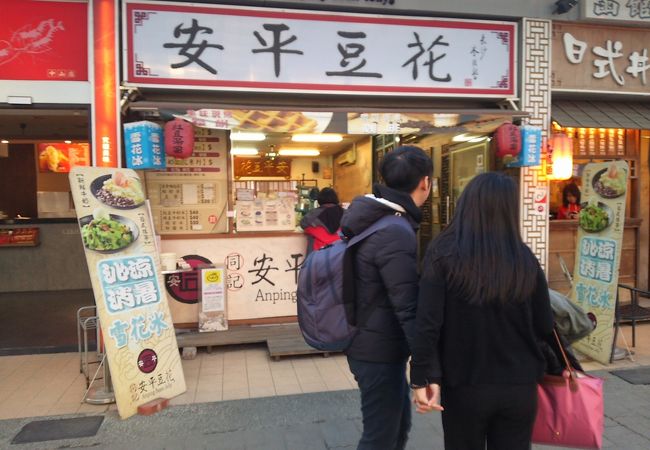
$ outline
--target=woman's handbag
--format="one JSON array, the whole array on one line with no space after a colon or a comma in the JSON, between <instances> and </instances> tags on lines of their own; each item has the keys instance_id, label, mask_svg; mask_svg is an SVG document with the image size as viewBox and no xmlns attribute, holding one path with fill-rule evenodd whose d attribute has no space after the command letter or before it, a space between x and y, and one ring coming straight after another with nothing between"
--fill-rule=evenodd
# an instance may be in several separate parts
<instances>
[{"instance_id":1,"label":"woman's handbag","mask_svg":"<svg viewBox=\"0 0 650 450\"><path fill-rule=\"evenodd\" d=\"M562 376L546 375L538 387L538 399L537 416L533 427L532 441L538 444L586 449L601 449L604 423L603 379L573 370L555 330L554 335L560 347L566 368Z\"/></svg>"}]
</instances>

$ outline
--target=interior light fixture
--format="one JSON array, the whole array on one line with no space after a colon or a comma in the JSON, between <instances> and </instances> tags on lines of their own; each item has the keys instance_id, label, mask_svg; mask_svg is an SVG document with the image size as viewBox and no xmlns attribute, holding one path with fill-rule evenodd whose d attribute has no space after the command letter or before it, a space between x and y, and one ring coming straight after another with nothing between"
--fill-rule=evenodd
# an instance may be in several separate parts
<instances>
[{"instance_id":1,"label":"interior light fixture","mask_svg":"<svg viewBox=\"0 0 650 450\"><path fill-rule=\"evenodd\" d=\"M0 143L4 144L8 144L9 142L9 141L5 139L1 139L3 140L0 140Z\"/></svg>"},{"instance_id":2,"label":"interior light fixture","mask_svg":"<svg viewBox=\"0 0 650 450\"><path fill-rule=\"evenodd\" d=\"M266 135L264 133L252 132L232 132L230 135L230 141L262 141L266 139Z\"/></svg>"},{"instance_id":3,"label":"interior light fixture","mask_svg":"<svg viewBox=\"0 0 650 450\"><path fill-rule=\"evenodd\" d=\"M280 149L278 153L282 156L316 156L320 155L320 151L317 149Z\"/></svg>"},{"instance_id":4,"label":"interior light fixture","mask_svg":"<svg viewBox=\"0 0 650 450\"><path fill-rule=\"evenodd\" d=\"M453 143L454 142L465 142L470 141L479 137L481 136L469 134L462 133L464 134L457 135L452 138Z\"/></svg>"},{"instance_id":5,"label":"interior light fixture","mask_svg":"<svg viewBox=\"0 0 650 450\"><path fill-rule=\"evenodd\" d=\"M67 144L72 144L72 141L70 140L65 140L64 143Z\"/></svg>"},{"instance_id":6,"label":"interior light fixture","mask_svg":"<svg viewBox=\"0 0 650 450\"><path fill-rule=\"evenodd\" d=\"M250 147L236 147L231 149L230 153L232 154L230 155L242 155L255 156L259 154L258 150L256 148Z\"/></svg>"},{"instance_id":7,"label":"interior light fixture","mask_svg":"<svg viewBox=\"0 0 650 450\"><path fill-rule=\"evenodd\" d=\"M473 143L483 142L483 141L487 140L487 137L485 136L478 136L480 137L475 137L468 140L468 142Z\"/></svg>"},{"instance_id":8,"label":"interior light fixture","mask_svg":"<svg viewBox=\"0 0 650 450\"><path fill-rule=\"evenodd\" d=\"M330 142L334 143L343 141L343 136L339 134L332 134L326 133L324 134L294 134L291 139L295 142Z\"/></svg>"}]
</instances>

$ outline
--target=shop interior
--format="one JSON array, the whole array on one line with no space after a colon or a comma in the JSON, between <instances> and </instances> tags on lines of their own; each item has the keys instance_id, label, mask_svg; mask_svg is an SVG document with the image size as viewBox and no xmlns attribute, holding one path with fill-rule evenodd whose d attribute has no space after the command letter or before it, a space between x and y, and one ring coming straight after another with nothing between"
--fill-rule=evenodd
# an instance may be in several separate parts
<instances>
[{"instance_id":1,"label":"shop interior","mask_svg":"<svg viewBox=\"0 0 650 450\"><path fill-rule=\"evenodd\" d=\"M648 275L639 271L647 251L648 242L643 229L647 227L648 215L648 203L643 201L643 193L648 188L646 184L649 141L647 131L635 129L609 128L588 128L565 126L557 122L552 122L553 133L561 133L569 138L573 157L570 175L561 180L551 180L549 195L550 222L549 233L549 286L561 292L568 292L571 286L570 279L575 261L575 245L579 220L577 212L588 206L580 197L583 190L582 181L582 172L586 164L622 160L626 161L630 171L627 178L624 234L621 261L619 272L619 283L631 285L645 285Z\"/></svg>"}]
</instances>

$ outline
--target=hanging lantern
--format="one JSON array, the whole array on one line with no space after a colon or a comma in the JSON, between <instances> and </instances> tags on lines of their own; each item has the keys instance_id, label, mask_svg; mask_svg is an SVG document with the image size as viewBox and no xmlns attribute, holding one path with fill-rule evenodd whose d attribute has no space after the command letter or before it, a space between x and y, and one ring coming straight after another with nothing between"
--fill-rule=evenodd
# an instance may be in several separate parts
<instances>
[{"instance_id":1,"label":"hanging lantern","mask_svg":"<svg viewBox=\"0 0 650 450\"><path fill-rule=\"evenodd\" d=\"M554 133L549 140L548 146L551 153L552 170L552 174L551 178L555 180L566 180L572 177L573 171L573 141L570 137L563 133Z\"/></svg>"},{"instance_id":2,"label":"hanging lantern","mask_svg":"<svg viewBox=\"0 0 650 450\"><path fill-rule=\"evenodd\" d=\"M166 123L164 128L165 150L166 154L169 156L182 159L190 157L192 154L194 146L194 132L192 124L176 117L175 119Z\"/></svg>"},{"instance_id":3,"label":"hanging lantern","mask_svg":"<svg viewBox=\"0 0 650 450\"><path fill-rule=\"evenodd\" d=\"M508 159L516 157L521 151L521 133L519 127L511 123L505 123L498 127L494 134L493 141L496 156L500 158L506 158Z\"/></svg>"}]
</instances>

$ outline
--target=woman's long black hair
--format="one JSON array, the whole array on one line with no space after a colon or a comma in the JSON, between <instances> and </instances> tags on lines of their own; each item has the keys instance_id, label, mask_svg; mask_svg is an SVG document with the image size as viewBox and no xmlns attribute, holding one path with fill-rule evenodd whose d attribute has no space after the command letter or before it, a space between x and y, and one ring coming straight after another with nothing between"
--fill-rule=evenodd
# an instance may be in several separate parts
<instances>
[{"instance_id":1,"label":"woman's long black hair","mask_svg":"<svg viewBox=\"0 0 650 450\"><path fill-rule=\"evenodd\" d=\"M456 292L473 304L500 303L526 300L535 289L538 265L536 258L522 240L519 229L518 210L518 187L512 179L502 174L491 172L478 175L470 181L459 198L454 216L448 227L430 243L424 262L424 275L430 274L441 266L445 268L447 289Z\"/></svg>"}]
</instances>

